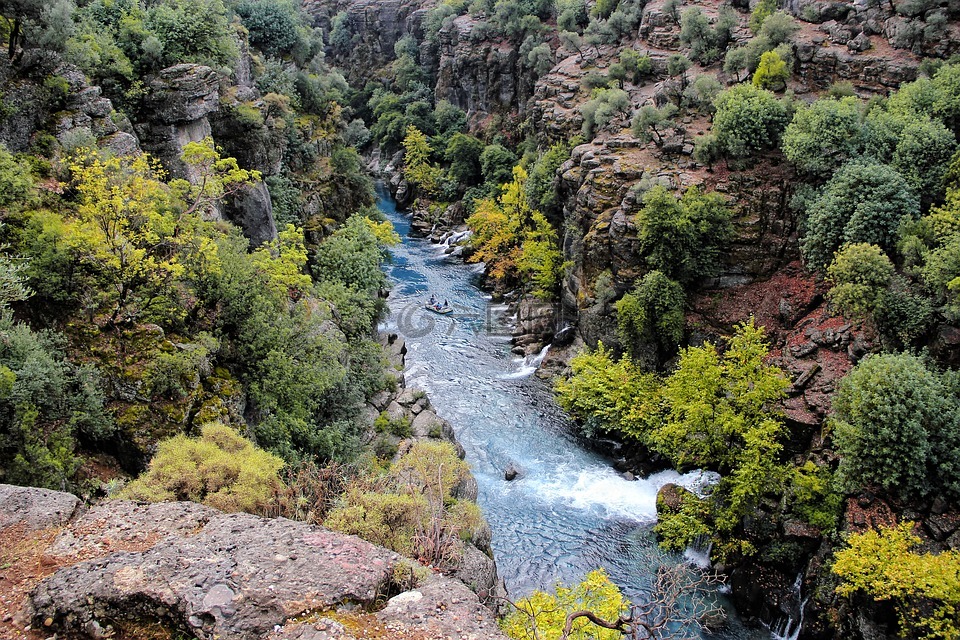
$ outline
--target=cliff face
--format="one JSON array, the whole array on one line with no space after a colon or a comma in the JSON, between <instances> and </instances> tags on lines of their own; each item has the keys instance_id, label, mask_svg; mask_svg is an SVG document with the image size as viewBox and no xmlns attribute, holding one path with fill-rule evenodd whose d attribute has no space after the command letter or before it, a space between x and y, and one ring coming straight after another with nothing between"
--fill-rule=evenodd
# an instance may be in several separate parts
<instances>
[{"instance_id":1,"label":"cliff face","mask_svg":"<svg viewBox=\"0 0 960 640\"><path fill-rule=\"evenodd\" d=\"M490 40L478 37L475 31L478 22L467 14L455 19L449 27L442 28L438 35L438 56L435 93L437 100L447 100L471 115L496 113L525 112L528 98L532 95L535 80L522 64L519 51L507 40Z\"/></svg>"},{"instance_id":2,"label":"cliff face","mask_svg":"<svg viewBox=\"0 0 960 640\"><path fill-rule=\"evenodd\" d=\"M302 0L302 7L313 19L315 26L323 30L326 42L330 42L330 32L334 18L342 12L346 17L346 26L351 37L349 46L332 48L331 61L344 71L353 86L360 88L375 77L374 73L395 59L394 46L405 35L413 36L417 42L423 42L423 21L427 11L436 4L436 0Z\"/></svg>"}]
</instances>

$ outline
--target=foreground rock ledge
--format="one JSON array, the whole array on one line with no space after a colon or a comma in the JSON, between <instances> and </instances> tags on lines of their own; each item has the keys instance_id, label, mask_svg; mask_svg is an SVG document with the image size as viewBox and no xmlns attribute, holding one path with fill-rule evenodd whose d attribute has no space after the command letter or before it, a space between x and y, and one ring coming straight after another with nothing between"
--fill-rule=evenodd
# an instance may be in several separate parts
<instances>
[{"instance_id":1,"label":"foreground rock ledge","mask_svg":"<svg viewBox=\"0 0 960 640\"><path fill-rule=\"evenodd\" d=\"M61 565L72 555L77 562L61 568L32 588L21 617L48 636L54 633L67 638L106 638L122 627L128 630L157 623L199 638L241 639L268 638L297 638L316 640L353 637L503 639L492 615L462 582L434 574L421 585L386 600L399 591L394 582L394 566L407 561L397 554L354 537L282 518L268 519L246 514L225 514L193 503L141 504L115 500L92 509L70 522L44 552L49 561ZM18 511L30 514L61 513L68 494L0 485L0 505L7 505L5 497L16 494ZM352 619L366 618L356 636L349 625L334 622L342 611L351 611ZM33 529L49 527L49 519Z\"/></svg>"}]
</instances>

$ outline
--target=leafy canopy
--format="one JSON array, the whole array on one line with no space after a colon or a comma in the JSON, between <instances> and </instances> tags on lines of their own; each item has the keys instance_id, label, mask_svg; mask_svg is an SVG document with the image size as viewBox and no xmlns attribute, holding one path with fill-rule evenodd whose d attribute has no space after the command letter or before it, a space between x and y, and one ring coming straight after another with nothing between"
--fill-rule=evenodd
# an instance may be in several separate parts
<instances>
[{"instance_id":1,"label":"leafy canopy","mask_svg":"<svg viewBox=\"0 0 960 640\"><path fill-rule=\"evenodd\" d=\"M843 580L835 591L842 596L850 596L857 592L864 592L878 602L892 601L896 611L902 635L925 640L955 638L960 632L960 552L953 550L937 554L919 553L913 550L921 544L920 538L913 533L914 523L904 522L897 526L851 535L847 541L849 547L836 552L832 571Z\"/></svg>"}]
</instances>

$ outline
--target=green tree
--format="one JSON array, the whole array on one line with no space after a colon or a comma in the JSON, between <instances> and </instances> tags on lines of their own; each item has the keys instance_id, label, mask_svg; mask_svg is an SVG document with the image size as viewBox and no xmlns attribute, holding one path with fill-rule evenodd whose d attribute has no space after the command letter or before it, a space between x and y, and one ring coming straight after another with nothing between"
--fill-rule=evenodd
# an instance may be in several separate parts
<instances>
[{"instance_id":1,"label":"green tree","mask_svg":"<svg viewBox=\"0 0 960 640\"><path fill-rule=\"evenodd\" d=\"M238 53L222 0L165 0L151 6L148 10L144 23L147 29L157 37L162 48L162 63L167 66L183 62L197 62L215 65L227 65L237 58Z\"/></svg>"},{"instance_id":2,"label":"green tree","mask_svg":"<svg viewBox=\"0 0 960 640\"><path fill-rule=\"evenodd\" d=\"M284 0L260 0L256 2L246 0L234 6L234 10L240 16L243 26L248 30L250 43L266 54L274 56L289 54L301 41L300 29L302 25L297 6Z\"/></svg>"},{"instance_id":3,"label":"green tree","mask_svg":"<svg viewBox=\"0 0 960 640\"><path fill-rule=\"evenodd\" d=\"M913 498L925 496L934 491L949 491L953 496L960 488L960 468L956 450L960 444L960 415L956 398L938 373L929 369L918 357L906 353L872 355L865 358L841 381L833 402L834 418L831 422L834 442L841 457L839 473L850 488L874 484L896 497Z\"/></svg>"},{"instance_id":4,"label":"green tree","mask_svg":"<svg viewBox=\"0 0 960 640\"><path fill-rule=\"evenodd\" d=\"M852 97L838 99L828 98L820 99L808 106L800 106L784 133L782 146L785 156L803 172L818 177L826 177L862 151L862 122L859 99Z\"/></svg>"},{"instance_id":5,"label":"green tree","mask_svg":"<svg viewBox=\"0 0 960 640\"><path fill-rule=\"evenodd\" d=\"M0 11L7 20L8 28L6 34L8 45L8 57L12 60L18 60L24 46L39 46L60 50L71 34L73 27L73 13L77 7L71 0L56 0L52 2L40 0L9 0Z\"/></svg>"},{"instance_id":6,"label":"green tree","mask_svg":"<svg viewBox=\"0 0 960 640\"><path fill-rule=\"evenodd\" d=\"M484 150L484 143L472 135L457 133L450 138L445 151L445 159L450 165L449 172L459 183L471 186L478 184L482 176L480 157Z\"/></svg>"},{"instance_id":7,"label":"green tree","mask_svg":"<svg viewBox=\"0 0 960 640\"><path fill-rule=\"evenodd\" d=\"M594 351L582 351L573 358L570 363L572 374L568 379L559 378L555 385L557 400L561 407L575 419L585 435L622 433L640 441L645 441L647 437L646 423L636 417L644 415L641 407L645 400L652 399L658 386L655 376L644 371L626 355L616 361L611 350L605 348L601 341ZM651 408L656 404L651 402Z\"/></svg>"},{"instance_id":8,"label":"green tree","mask_svg":"<svg viewBox=\"0 0 960 640\"><path fill-rule=\"evenodd\" d=\"M404 177L411 183L422 189L424 193L430 196L437 195L443 175L442 169L434 165L430 161L432 150L428 139L422 132L412 125L407 128L406 136L402 142L405 150L404 161Z\"/></svg>"},{"instance_id":9,"label":"green tree","mask_svg":"<svg viewBox=\"0 0 960 640\"><path fill-rule=\"evenodd\" d=\"M926 115L889 109L873 109L865 120L864 145L865 152L890 164L907 179L913 189L928 203L936 201L942 188L942 181L956 146L954 134L941 122Z\"/></svg>"},{"instance_id":10,"label":"green tree","mask_svg":"<svg viewBox=\"0 0 960 640\"><path fill-rule=\"evenodd\" d=\"M633 291L624 295L616 304L618 324L618 335L626 351L637 356L643 344L654 344L660 362L674 352L678 347L683 337L685 294L680 284L670 279L659 271L652 271L639 280Z\"/></svg>"},{"instance_id":11,"label":"green tree","mask_svg":"<svg viewBox=\"0 0 960 640\"><path fill-rule=\"evenodd\" d=\"M192 182L181 179L171 181L170 185L177 195L188 203L185 214L208 214L214 205L260 180L261 176L260 172L241 169L236 159L231 157L220 157L221 150L215 147L212 137L208 136L198 142L190 142L185 145L181 158L193 178Z\"/></svg>"},{"instance_id":12,"label":"green tree","mask_svg":"<svg viewBox=\"0 0 960 640\"><path fill-rule=\"evenodd\" d=\"M480 156L481 171L485 183L494 186L499 186L510 182L513 175L513 169L518 159L510 150L499 144L492 144L485 147Z\"/></svg>"},{"instance_id":13,"label":"green tree","mask_svg":"<svg viewBox=\"0 0 960 640\"><path fill-rule=\"evenodd\" d=\"M653 105L644 105L634 116L631 127L634 136L646 142L653 141L659 147L663 147L666 131L677 126L673 119L679 111L675 104L669 103L659 108Z\"/></svg>"},{"instance_id":14,"label":"green tree","mask_svg":"<svg viewBox=\"0 0 960 640\"><path fill-rule=\"evenodd\" d=\"M650 432L649 444L670 459L678 468L701 467L717 469L724 476L707 501L706 510L687 514L693 527L674 527L668 519L659 528L667 548L684 549L704 526L712 522L715 541L720 543L714 553L721 557L752 552L751 544L738 538L737 531L743 517L752 510L764 494L777 490L784 474L777 460L782 447L783 424L773 409L773 403L782 398L789 382L779 369L764 362L768 349L762 330L751 322L739 326L722 356L711 343L681 351L677 370L665 380L660 394L662 410Z\"/></svg>"},{"instance_id":15,"label":"green tree","mask_svg":"<svg viewBox=\"0 0 960 640\"><path fill-rule=\"evenodd\" d=\"M848 244L835 254L835 258L828 268L827 274L832 286L828 294L829 299L844 314L850 316L862 316L872 314L882 302L884 293L891 283L895 270L893 264L884 252L875 245L863 243Z\"/></svg>"},{"instance_id":16,"label":"green tree","mask_svg":"<svg viewBox=\"0 0 960 640\"><path fill-rule=\"evenodd\" d=\"M752 80L752 84L758 88L776 90L781 90L786 87L786 83L790 77L790 73L785 62L776 51L769 51L762 54L759 64Z\"/></svg>"},{"instance_id":17,"label":"green tree","mask_svg":"<svg viewBox=\"0 0 960 640\"><path fill-rule=\"evenodd\" d=\"M751 13L749 24L751 31L755 34L759 34L765 20L775 12L777 8L777 0L760 0L754 7Z\"/></svg>"},{"instance_id":18,"label":"green tree","mask_svg":"<svg viewBox=\"0 0 960 640\"><path fill-rule=\"evenodd\" d=\"M582 582L571 588L558 585L553 595L539 590L518 601L502 623L504 631L509 637L519 640L533 640L537 638L559 638L563 634L568 615L587 610L603 620L617 621L628 612L630 605L602 568L589 573ZM616 640L624 636L619 629L605 629L592 625L584 616L574 620L569 634L564 637L574 640Z\"/></svg>"},{"instance_id":19,"label":"green tree","mask_svg":"<svg viewBox=\"0 0 960 640\"><path fill-rule=\"evenodd\" d=\"M474 213L465 221L474 234L470 241L475 251L468 260L472 262L486 262L488 276L500 290L522 285L540 298L549 299L555 294L563 264L556 232L544 215L530 206L526 194L527 172L519 165L513 169L513 181L505 185L498 200L486 199L478 201Z\"/></svg>"},{"instance_id":20,"label":"green tree","mask_svg":"<svg viewBox=\"0 0 960 640\"><path fill-rule=\"evenodd\" d=\"M835 251L847 244L856 243L874 244L886 250L892 249L896 242L899 227L904 221L917 218L919 214L919 200L905 179L889 166L875 162L853 161L841 168L827 184L823 192L809 208L806 233L801 243L806 262L814 268L824 268L829 264Z\"/></svg>"},{"instance_id":21,"label":"green tree","mask_svg":"<svg viewBox=\"0 0 960 640\"><path fill-rule=\"evenodd\" d=\"M558 170L569 159L572 148L576 141L572 141L568 143L556 143L544 152L540 154L530 171L529 178L526 184L527 194L532 206L545 212L549 212L558 207L558 195L555 189L555 182Z\"/></svg>"},{"instance_id":22,"label":"green tree","mask_svg":"<svg viewBox=\"0 0 960 640\"><path fill-rule=\"evenodd\" d=\"M690 187L679 200L661 185L657 185L643 196L643 207L636 217L637 235L641 255L648 266L663 273L666 277L684 284L715 274L720 265L722 251L732 234L731 218L732 214L723 197L717 193L703 193L696 187Z\"/></svg>"},{"instance_id":23,"label":"green tree","mask_svg":"<svg viewBox=\"0 0 960 640\"><path fill-rule=\"evenodd\" d=\"M726 155L736 158L743 157L756 152L777 147L780 137L788 122L788 112L785 104L768 91L748 84L740 84L719 94L714 101L716 112L714 119L713 130L717 137L719 146Z\"/></svg>"}]
</instances>

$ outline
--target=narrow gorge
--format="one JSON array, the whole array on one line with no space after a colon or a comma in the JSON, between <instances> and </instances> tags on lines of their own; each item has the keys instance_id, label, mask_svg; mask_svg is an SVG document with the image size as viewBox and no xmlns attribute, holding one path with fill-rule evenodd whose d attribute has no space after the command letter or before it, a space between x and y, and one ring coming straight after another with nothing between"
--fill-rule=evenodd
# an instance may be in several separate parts
<instances>
[{"instance_id":1,"label":"narrow gorge","mask_svg":"<svg viewBox=\"0 0 960 640\"><path fill-rule=\"evenodd\" d=\"M960 4L952 0L14 0L0 6L0 445L0 636L15 638L512 638L520 640L656 638L815 640L960 637Z\"/></svg>"}]
</instances>

